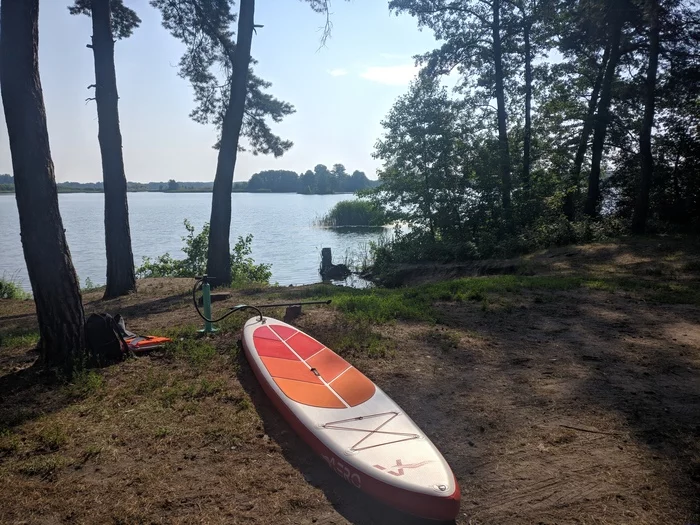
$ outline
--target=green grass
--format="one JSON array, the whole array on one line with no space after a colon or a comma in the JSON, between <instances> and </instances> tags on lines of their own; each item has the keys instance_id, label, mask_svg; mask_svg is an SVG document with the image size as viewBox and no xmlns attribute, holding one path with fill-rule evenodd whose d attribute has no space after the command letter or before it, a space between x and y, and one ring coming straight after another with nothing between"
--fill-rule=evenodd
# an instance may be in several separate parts
<instances>
[{"instance_id":1,"label":"green grass","mask_svg":"<svg viewBox=\"0 0 700 525\"><path fill-rule=\"evenodd\" d=\"M302 292L302 299L332 299L331 305L352 321L382 324L398 320L436 322L440 319L433 305L439 302L477 302L485 312L508 311L512 309L512 302L503 297L509 294L521 294L526 291L538 292L536 302L544 302L548 293L574 290L583 288L610 292L623 291L635 293L650 301L671 304L700 304L700 281L668 281L634 278L567 276L496 275L484 277L465 278L402 288L380 288L360 290L340 287L310 287Z\"/></svg>"},{"instance_id":2,"label":"green grass","mask_svg":"<svg viewBox=\"0 0 700 525\"><path fill-rule=\"evenodd\" d=\"M73 398L85 398L95 394L102 390L104 386L104 379L98 372L83 370L74 375L72 382L67 385L66 387L68 395Z\"/></svg>"},{"instance_id":3,"label":"green grass","mask_svg":"<svg viewBox=\"0 0 700 525\"><path fill-rule=\"evenodd\" d=\"M388 221L384 211L369 201L359 200L348 200L339 202L323 217L318 221L319 225L333 228L342 227L379 227L385 225Z\"/></svg>"},{"instance_id":4,"label":"green grass","mask_svg":"<svg viewBox=\"0 0 700 525\"><path fill-rule=\"evenodd\" d=\"M355 357L384 358L394 355L396 348L394 341L372 330L372 327L368 321L363 319L357 320L347 318L336 320L332 328L324 338L330 348L340 355L347 357Z\"/></svg>"},{"instance_id":5,"label":"green grass","mask_svg":"<svg viewBox=\"0 0 700 525\"><path fill-rule=\"evenodd\" d=\"M55 423L41 429L38 434L39 444L40 448L47 449L51 451L56 451L66 444L68 438L64 428Z\"/></svg>"},{"instance_id":6,"label":"green grass","mask_svg":"<svg viewBox=\"0 0 700 525\"><path fill-rule=\"evenodd\" d=\"M444 352L448 352L459 347L461 340L460 336L453 332L446 330L430 329L419 335L419 340L423 341L429 345L438 348Z\"/></svg>"},{"instance_id":7,"label":"green grass","mask_svg":"<svg viewBox=\"0 0 700 525\"><path fill-rule=\"evenodd\" d=\"M32 457L22 463L17 467L17 471L22 474L28 476L39 476L43 479L52 478L58 469L62 468L67 462L65 458L59 455L56 454L52 455L45 455Z\"/></svg>"},{"instance_id":8,"label":"green grass","mask_svg":"<svg viewBox=\"0 0 700 525\"><path fill-rule=\"evenodd\" d=\"M0 333L0 348L14 349L31 348L36 347L40 339L39 332L36 330L16 329L5 333Z\"/></svg>"},{"instance_id":9,"label":"green grass","mask_svg":"<svg viewBox=\"0 0 700 525\"><path fill-rule=\"evenodd\" d=\"M4 430L0 431L0 457L4 456L8 456L13 454L19 450L20 444L20 440L18 436L9 429Z\"/></svg>"},{"instance_id":10,"label":"green grass","mask_svg":"<svg viewBox=\"0 0 700 525\"><path fill-rule=\"evenodd\" d=\"M194 366L201 366L212 360L216 354L216 349L212 342L208 340L206 336L198 332L200 328L194 325L184 325L167 331L165 335L171 338L172 342L166 344L164 348L167 355L174 358L186 360Z\"/></svg>"}]
</instances>

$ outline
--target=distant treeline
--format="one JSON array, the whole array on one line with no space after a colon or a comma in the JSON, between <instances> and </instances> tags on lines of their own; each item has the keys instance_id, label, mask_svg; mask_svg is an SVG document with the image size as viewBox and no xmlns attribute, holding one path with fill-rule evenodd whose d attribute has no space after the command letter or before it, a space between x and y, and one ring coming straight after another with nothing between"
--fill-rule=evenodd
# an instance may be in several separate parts
<instances>
[{"instance_id":1,"label":"distant treeline","mask_svg":"<svg viewBox=\"0 0 700 525\"><path fill-rule=\"evenodd\" d=\"M286 170L267 170L254 174L249 181L245 190L238 191L316 194L350 193L376 186L377 182L368 179L365 173L357 170L350 175L342 164L336 164L329 170L325 165L319 164L313 170L308 170L302 174Z\"/></svg>"},{"instance_id":2,"label":"distant treeline","mask_svg":"<svg viewBox=\"0 0 700 525\"><path fill-rule=\"evenodd\" d=\"M249 181L234 182L233 192L256 192L321 194L354 192L376 186L377 182L369 180L363 172L358 171L348 174L342 164L337 164L330 170L324 165L317 165L313 171L309 170L302 174L286 170L267 170L254 174ZM132 192L212 192L213 182L179 182L171 179L166 182L151 182L147 183L127 182L127 191ZM103 193L103 182L62 182L57 184L58 193L85 192ZM12 176L0 173L0 193L14 193L14 180Z\"/></svg>"}]
</instances>

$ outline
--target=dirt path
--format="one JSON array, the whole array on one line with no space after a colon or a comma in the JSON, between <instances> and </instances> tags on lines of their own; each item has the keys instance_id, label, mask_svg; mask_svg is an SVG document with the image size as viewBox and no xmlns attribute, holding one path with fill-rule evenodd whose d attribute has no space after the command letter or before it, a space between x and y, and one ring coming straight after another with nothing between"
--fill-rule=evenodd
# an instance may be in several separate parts
<instances>
[{"instance_id":1,"label":"dirt path","mask_svg":"<svg viewBox=\"0 0 700 525\"><path fill-rule=\"evenodd\" d=\"M453 468L463 490L459 524L700 524L700 308L696 305L649 302L629 291L579 288L565 291L537 290L506 292L482 301L436 303L440 324L401 321L373 327L389 349L386 358L371 358L359 351L344 354L402 406L439 447ZM187 282L153 281L136 296L106 306L124 312L133 330L158 332L177 323L183 332L171 332L180 343L168 352L131 361L105 371L101 384L60 387L24 369L35 357L28 344L0 349L0 427L6 428L0 439L0 523L212 523L389 524L420 523L371 500L339 479L295 435L267 401L235 345L238 322L222 326L222 333L208 343L184 335L196 320L186 300ZM686 258L660 259L641 248L620 261L594 254L586 260L557 253L547 271L572 273L600 264L615 274L666 281L648 267L691 267ZM337 331L347 323L340 310L316 308L305 313L296 323L322 341L340 341ZM0 335L16 334L31 323L31 304L0 304ZM673 275L676 282L687 277L680 269ZM243 300L263 298L265 291Z\"/></svg>"}]
</instances>

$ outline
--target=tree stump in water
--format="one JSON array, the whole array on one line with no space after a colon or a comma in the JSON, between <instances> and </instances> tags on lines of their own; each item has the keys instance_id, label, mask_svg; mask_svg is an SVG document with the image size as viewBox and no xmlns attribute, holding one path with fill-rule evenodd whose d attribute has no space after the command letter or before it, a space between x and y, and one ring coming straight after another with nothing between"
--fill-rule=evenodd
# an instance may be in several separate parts
<instances>
[{"instance_id":1,"label":"tree stump in water","mask_svg":"<svg viewBox=\"0 0 700 525\"><path fill-rule=\"evenodd\" d=\"M346 265L342 264L334 265L332 262L332 254L330 248L323 248L321 254L322 259L319 271L323 280L325 281L330 280L342 280L349 276L351 272Z\"/></svg>"}]
</instances>

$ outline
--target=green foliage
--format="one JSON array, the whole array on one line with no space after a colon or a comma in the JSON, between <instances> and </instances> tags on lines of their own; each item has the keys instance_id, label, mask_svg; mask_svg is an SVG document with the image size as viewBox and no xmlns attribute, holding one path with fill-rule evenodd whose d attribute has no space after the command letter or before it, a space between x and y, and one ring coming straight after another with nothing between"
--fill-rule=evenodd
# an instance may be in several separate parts
<instances>
[{"instance_id":1,"label":"green foliage","mask_svg":"<svg viewBox=\"0 0 700 525\"><path fill-rule=\"evenodd\" d=\"M233 52L235 45L232 28L237 16L232 12L233 2L226 0L151 0L150 4L161 12L163 25L173 36L184 43L185 51L179 62L179 75L189 81L193 87L196 106L189 116L195 121L202 124L213 123L220 132L229 103L233 70ZM293 106L277 99L265 91L272 85L254 74L251 67L248 78L245 104L246 108L241 129L241 136L247 139L253 154L272 154L276 157L280 156L294 144L290 141L286 141L273 133L267 120L277 123L294 112ZM245 151L243 145L239 143L238 148Z\"/></svg>"},{"instance_id":2,"label":"green foliage","mask_svg":"<svg viewBox=\"0 0 700 525\"><path fill-rule=\"evenodd\" d=\"M85 292L89 292L97 289L101 287L100 286L93 283L89 276L85 279L85 283L81 290Z\"/></svg>"},{"instance_id":3,"label":"green foliage","mask_svg":"<svg viewBox=\"0 0 700 525\"><path fill-rule=\"evenodd\" d=\"M7 278L3 275L0 279L0 299L18 299L23 300L31 298L31 295L24 291L16 281L14 278Z\"/></svg>"},{"instance_id":4,"label":"green foliage","mask_svg":"<svg viewBox=\"0 0 700 525\"><path fill-rule=\"evenodd\" d=\"M239 237L233 248L231 255L231 281L233 285L240 285L248 283L268 283L271 276L270 264L256 264L254 260L250 257L251 251L251 246L253 238L252 234L248 234L245 238Z\"/></svg>"},{"instance_id":5,"label":"green foliage","mask_svg":"<svg viewBox=\"0 0 700 525\"><path fill-rule=\"evenodd\" d=\"M124 39L130 37L135 28L139 27L141 20L136 13L130 8L124 5L123 0L110 0L112 31L114 36L118 39ZM90 17L92 12L92 0L75 0L74 5L68 7L69 13L72 15L84 14Z\"/></svg>"},{"instance_id":6,"label":"green foliage","mask_svg":"<svg viewBox=\"0 0 700 525\"><path fill-rule=\"evenodd\" d=\"M201 232L195 234L195 229L188 220L184 220L184 225L188 233L182 238L185 244L182 250L185 255L185 259L174 259L169 253L156 257L154 261L145 256L142 264L136 271L138 278L157 277L193 277L206 273L206 267L209 233L209 223L204 224ZM231 252L231 268L232 284L239 285L250 283L268 283L271 276L270 265L266 264L257 264L250 256L253 236L249 234L245 237L239 237Z\"/></svg>"},{"instance_id":7,"label":"green foliage","mask_svg":"<svg viewBox=\"0 0 700 525\"><path fill-rule=\"evenodd\" d=\"M388 221L388 217L376 203L365 200L346 200L337 203L325 216L320 219L319 224L328 227L363 226L369 227L372 226L384 226Z\"/></svg>"}]
</instances>

